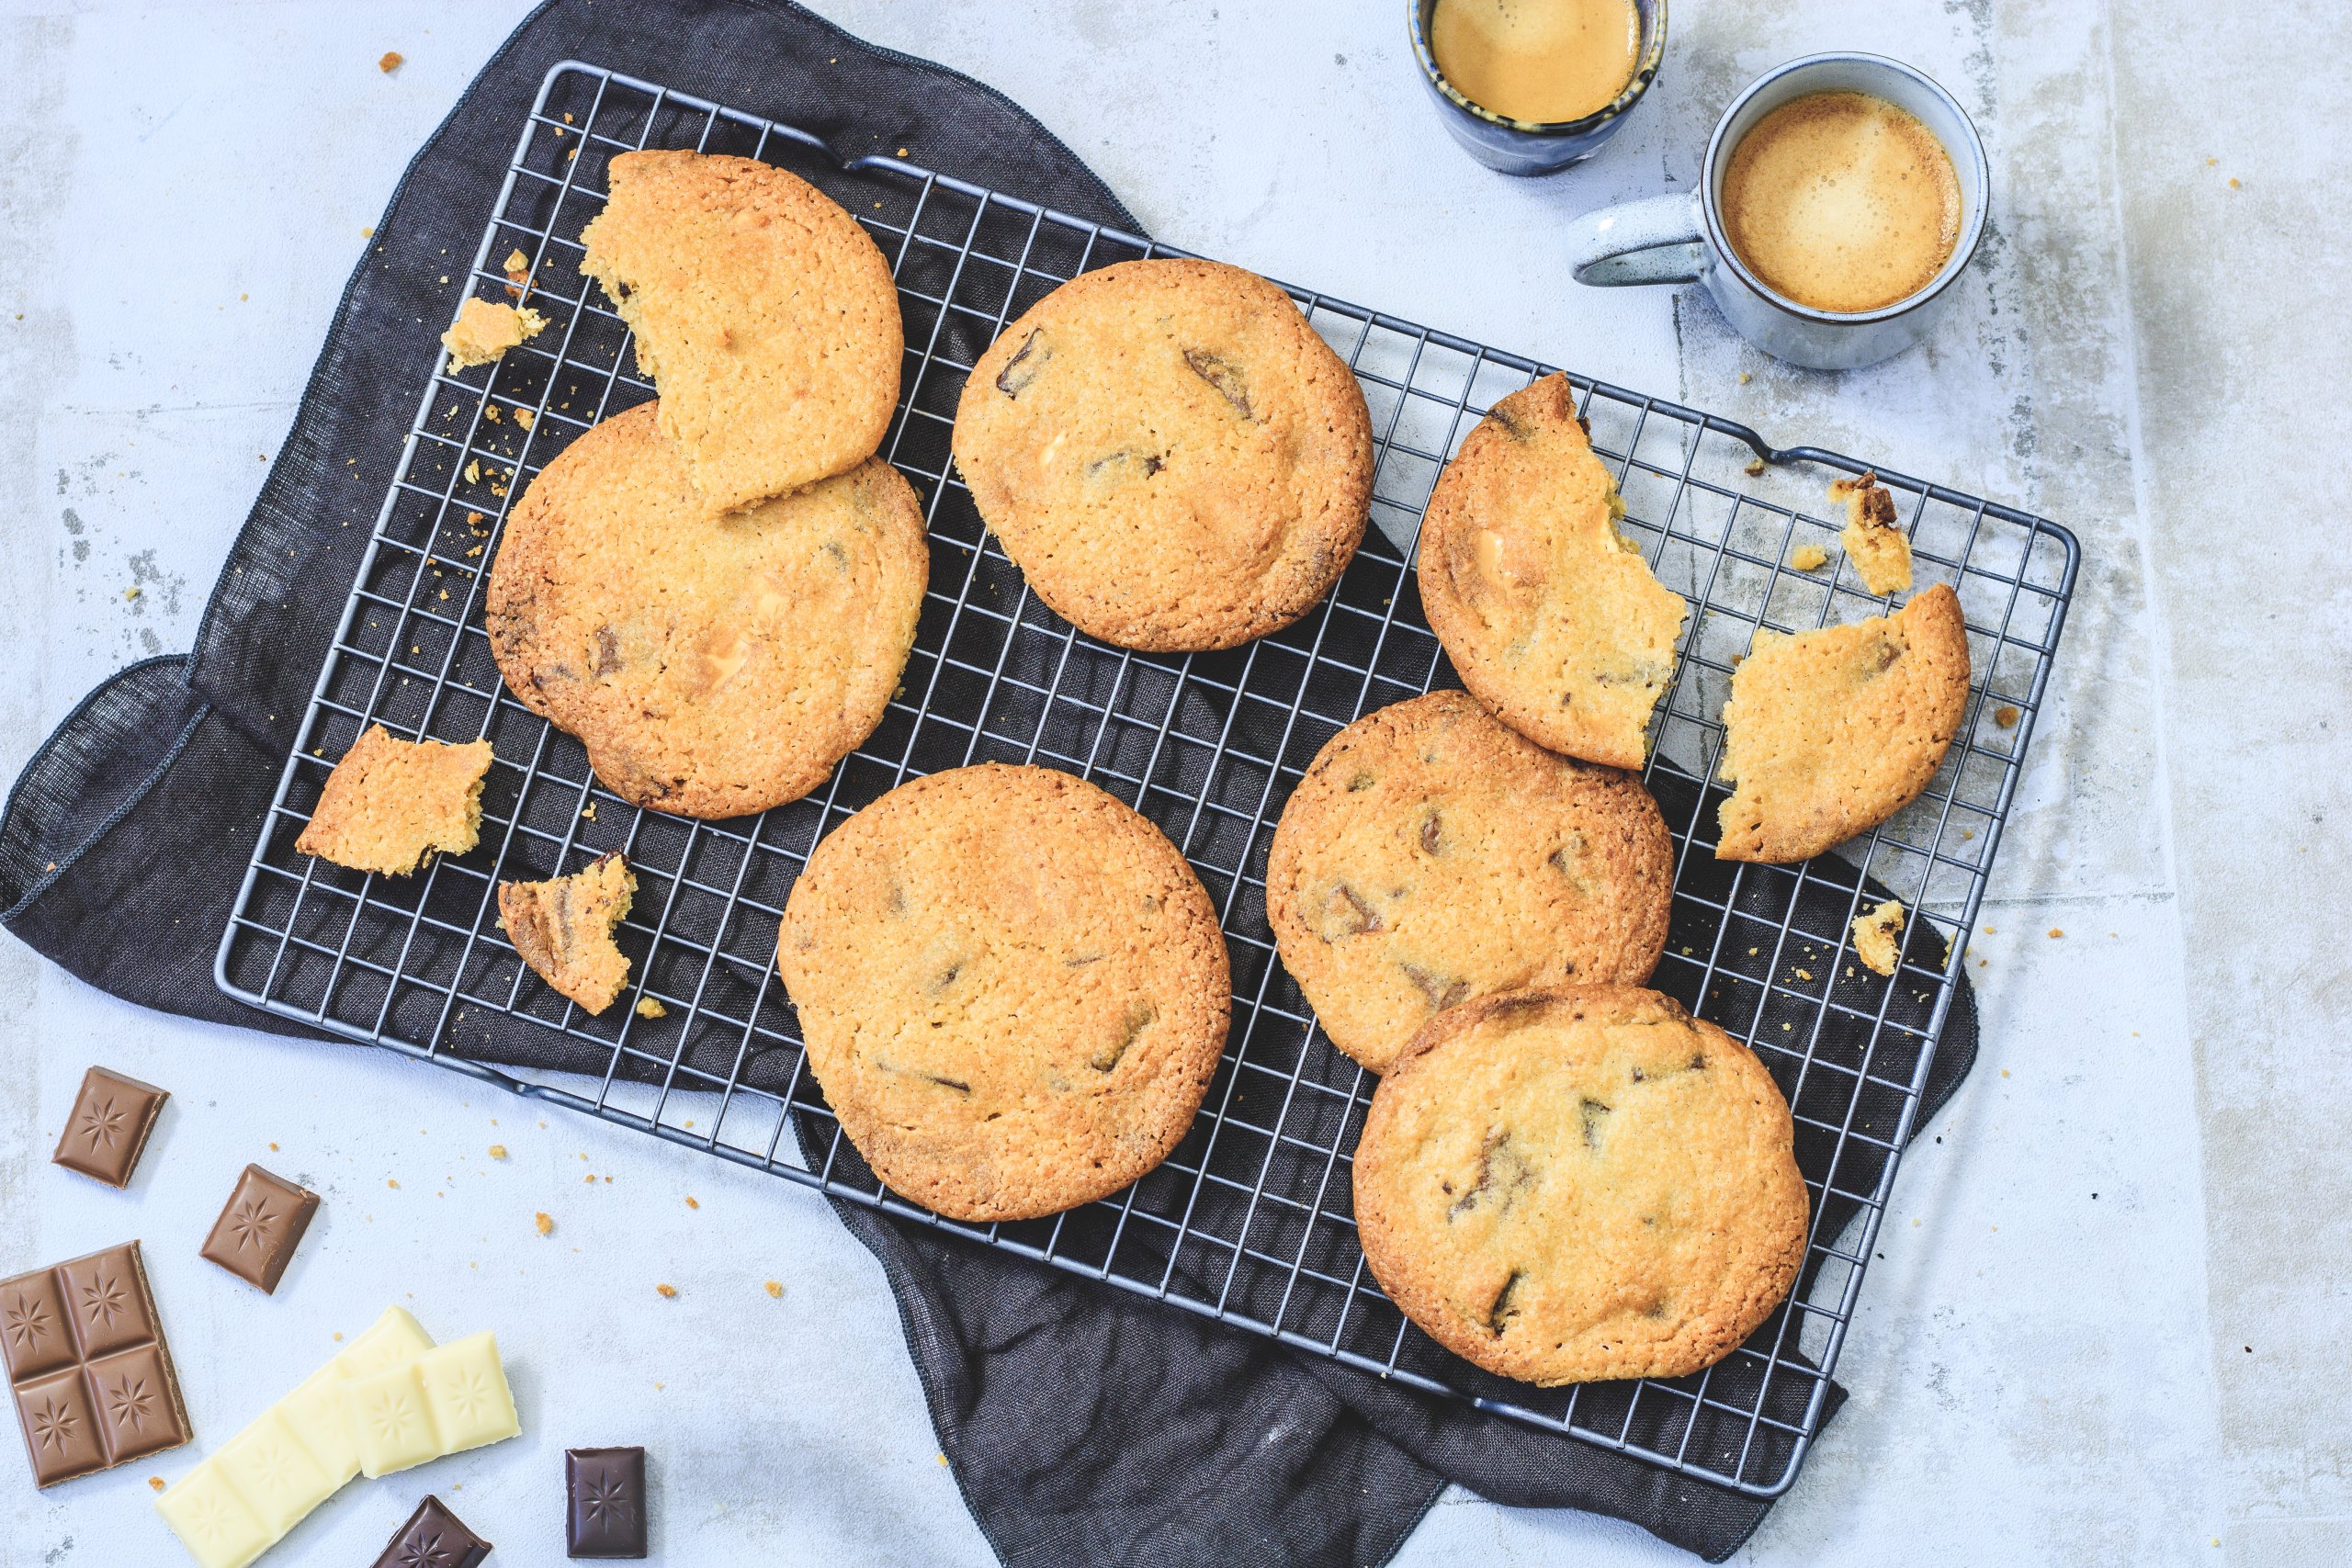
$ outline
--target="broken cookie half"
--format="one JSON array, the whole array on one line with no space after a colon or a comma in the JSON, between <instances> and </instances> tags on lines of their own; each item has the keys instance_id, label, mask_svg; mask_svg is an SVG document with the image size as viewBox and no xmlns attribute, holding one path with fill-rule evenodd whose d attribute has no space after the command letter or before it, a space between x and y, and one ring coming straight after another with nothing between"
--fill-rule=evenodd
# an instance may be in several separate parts
<instances>
[{"instance_id":1,"label":"broken cookie half","mask_svg":"<svg viewBox=\"0 0 2352 1568\"><path fill-rule=\"evenodd\" d=\"M603 855L580 873L539 882L501 882L496 892L501 921L519 954L550 987L593 1014L600 1014L618 998L627 984L629 963L614 940L614 933L629 909L637 880L619 852Z\"/></svg>"},{"instance_id":2,"label":"broken cookie half","mask_svg":"<svg viewBox=\"0 0 2352 1568\"><path fill-rule=\"evenodd\" d=\"M1962 716L1971 676L1966 628L1957 597L1950 586L1938 583L1893 615L1791 635L1761 629L1734 677L1722 716L1725 730L1720 773L1736 787L1720 809L1717 859L1781 863L1804 860L1881 824L1919 795L1933 780Z\"/></svg>"},{"instance_id":3,"label":"broken cookie half","mask_svg":"<svg viewBox=\"0 0 2352 1568\"><path fill-rule=\"evenodd\" d=\"M481 793L493 753L489 740L458 744L399 739L379 724L370 726L334 766L310 820L296 841L296 851L357 870L396 875L413 874L436 852L463 855L477 844L481 816Z\"/></svg>"}]
</instances>

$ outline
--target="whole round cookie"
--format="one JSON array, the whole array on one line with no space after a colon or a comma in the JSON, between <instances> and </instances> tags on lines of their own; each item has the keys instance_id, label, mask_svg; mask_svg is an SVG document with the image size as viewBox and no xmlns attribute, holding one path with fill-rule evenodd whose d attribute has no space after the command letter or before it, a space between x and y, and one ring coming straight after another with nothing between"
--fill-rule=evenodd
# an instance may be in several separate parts
<instances>
[{"instance_id":1,"label":"whole round cookie","mask_svg":"<svg viewBox=\"0 0 2352 1568\"><path fill-rule=\"evenodd\" d=\"M1719 807L1718 859L1775 863L1801 861L1880 824L1916 798L1932 782L1965 712L1971 665L1963 615L1953 589L1940 582L1921 592L1895 615L1790 635L1759 629L1733 679L1722 716L1726 734L1718 772L1736 787Z\"/></svg>"},{"instance_id":2,"label":"whole round cookie","mask_svg":"<svg viewBox=\"0 0 2352 1568\"><path fill-rule=\"evenodd\" d=\"M1296 620L1326 594L1354 556L1367 519L1373 448L1364 398L1354 378L1281 288L1238 268L1202 260L1156 259L1114 265L1063 284L1023 314L978 359L961 393L951 446L979 513L1045 604L1082 630L1113 644L1149 650L1221 649L1266 635Z\"/></svg>"},{"instance_id":3,"label":"whole round cookie","mask_svg":"<svg viewBox=\"0 0 2352 1568\"><path fill-rule=\"evenodd\" d=\"M889 1188L953 1219L989 1221L1052 1214L1122 1189L1159 1165L1185 1135L1215 1071L1228 1031L1231 999L1227 954L1210 898L1183 857L1150 822L1093 784L1050 769L984 763L920 778L880 796L821 840L790 892L779 935L778 965L799 1018L809 1065L849 1139Z\"/></svg>"},{"instance_id":4,"label":"whole round cookie","mask_svg":"<svg viewBox=\"0 0 2352 1568\"><path fill-rule=\"evenodd\" d=\"M912 644L929 567L921 508L908 481L881 461L716 521L706 520L675 447L658 432L656 405L647 403L589 429L533 480L506 524L486 592L486 621L492 654L507 684L526 705L583 740L597 776L635 804L703 818L761 811L807 794L880 722Z\"/></svg>"},{"instance_id":5,"label":"whole round cookie","mask_svg":"<svg viewBox=\"0 0 2352 1568\"><path fill-rule=\"evenodd\" d=\"M1478 996L1565 982L1638 984L1648 979L1667 938L1673 871L1672 845L1657 805L1634 776L1554 755L1496 720L1466 694L1444 690L1383 708L1341 730L1323 748L1285 805L1271 847L1267 874L1268 913L1281 956L1336 1046L1374 1071L1385 1071L1418 1029L1442 1010Z\"/></svg>"},{"instance_id":6,"label":"whole round cookie","mask_svg":"<svg viewBox=\"0 0 2352 1568\"><path fill-rule=\"evenodd\" d=\"M600 282L633 332L638 367L659 387L662 429L677 446L703 512L716 515L848 470L876 453L897 402L904 343L895 283L879 248L853 217L816 188L788 172L752 159L678 151L623 152L609 163L607 204L583 231L582 271Z\"/></svg>"},{"instance_id":7,"label":"whole round cookie","mask_svg":"<svg viewBox=\"0 0 2352 1568\"><path fill-rule=\"evenodd\" d=\"M1479 998L1442 1014L1420 1032L1377 1089L1353 1160L1354 1214L1372 1273L1402 1311L1442 1345L1492 1372L1541 1384L1691 1373L1724 1358L1764 1321L1793 1285L1804 1253L1809 1202L1792 1152L1792 1117L1772 1077L1748 1049L1659 993L1629 987L1573 987Z\"/></svg>"},{"instance_id":8,"label":"whole round cookie","mask_svg":"<svg viewBox=\"0 0 2352 1568\"><path fill-rule=\"evenodd\" d=\"M1593 453L1576 410L1573 386L1556 373L1498 401L1467 437L1439 479L1425 513L1419 538L1418 577L1425 615L1469 691L1513 728L1555 751L1615 767L1641 767L1651 713L1671 677L1687 603L1656 580L1635 546L1617 530L1623 508L1611 477Z\"/></svg>"}]
</instances>

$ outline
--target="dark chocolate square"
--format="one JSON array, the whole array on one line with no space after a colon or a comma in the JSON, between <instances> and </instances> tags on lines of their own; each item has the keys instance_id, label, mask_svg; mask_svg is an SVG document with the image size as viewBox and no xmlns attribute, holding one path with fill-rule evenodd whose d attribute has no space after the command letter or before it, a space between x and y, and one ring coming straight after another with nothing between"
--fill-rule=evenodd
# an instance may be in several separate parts
<instances>
[{"instance_id":1,"label":"dark chocolate square","mask_svg":"<svg viewBox=\"0 0 2352 1568\"><path fill-rule=\"evenodd\" d=\"M476 1568L492 1551L492 1543L477 1536L435 1495L428 1495L377 1559L373 1568Z\"/></svg>"},{"instance_id":2,"label":"dark chocolate square","mask_svg":"<svg viewBox=\"0 0 2352 1568\"><path fill-rule=\"evenodd\" d=\"M18 1416L37 1483L40 1487L105 1468L107 1460L98 1425L92 1412L80 1369L74 1368L17 1385L15 1391Z\"/></svg>"},{"instance_id":3,"label":"dark chocolate square","mask_svg":"<svg viewBox=\"0 0 2352 1568\"><path fill-rule=\"evenodd\" d=\"M256 1165L247 1165L201 1249L199 1255L269 1293L275 1292L321 1201L316 1194L277 1177Z\"/></svg>"},{"instance_id":4,"label":"dark chocolate square","mask_svg":"<svg viewBox=\"0 0 2352 1568\"><path fill-rule=\"evenodd\" d=\"M60 1266L56 1270L82 1359L92 1359L157 1338L147 1286L136 1253L136 1243L88 1256Z\"/></svg>"},{"instance_id":5,"label":"dark chocolate square","mask_svg":"<svg viewBox=\"0 0 2352 1568\"><path fill-rule=\"evenodd\" d=\"M16 1408L38 1484L43 1486L186 1444L192 1434L141 1261L138 1241L0 1282L0 1344L5 1344Z\"/></svg>"},{"instance_id":6,"label":"dark chocolate square","mask_svg":"<svg viewBox=\"0 0 2352 1568\"><path fill-rule=\"evenodd\" d=\"M87 1071L52 1158L53 1162L117 1188L127 1187L169 1093L154 1087L95 1066Z\"/></svg>"},{"instance_id":7,"label":"dark chocolate square","mask_svg":"<svg viewBox=\"0 0 2352 1568\"><path fill-rule=\"evenodd\" d=\"M567 1554L573 1559L634 1559L647 1556L647 1507L643 1448L638 1447L567 1450Z\"/></svg>"}]
</instances>

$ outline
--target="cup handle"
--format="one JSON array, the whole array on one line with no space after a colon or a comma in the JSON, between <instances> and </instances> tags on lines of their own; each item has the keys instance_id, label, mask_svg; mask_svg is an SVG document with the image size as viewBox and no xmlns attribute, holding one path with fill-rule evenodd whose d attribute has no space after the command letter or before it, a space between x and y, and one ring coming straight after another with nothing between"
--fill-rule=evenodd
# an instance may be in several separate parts
<instances>
[{"instance_id":1,"label":"cup handle","mask_svg":"<svg viewBox=\"0 0 2352 1568\"><path fill-rule=\"evenodd\" d=\"M1621 203L1582 215L1571 222L1566 234L1571 273L1577 283L1599 287L1697 282L1705 258L1697 192L1678 192Z\"/></svg>"}]
</instances>

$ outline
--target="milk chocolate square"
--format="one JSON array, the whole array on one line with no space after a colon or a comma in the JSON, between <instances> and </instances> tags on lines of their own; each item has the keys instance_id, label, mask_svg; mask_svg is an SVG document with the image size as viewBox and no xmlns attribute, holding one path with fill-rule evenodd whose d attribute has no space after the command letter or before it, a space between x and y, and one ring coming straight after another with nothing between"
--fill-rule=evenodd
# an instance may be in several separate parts
<instances>
[{"instance_id":1,"label":"milk chocolate square","mask_svg":"<svg viewBox=\"0 0 2352 1568\"><path fill-rule=\"evenodd\" d=\"M143 1268L137 1241L0 1282L0 1326L17 1411L37 1483L41 1487L185 1444L192 1435Z\"/></svg>"},{"instance_id":2,"label":"milk chocolate square","mask_svg":"<svg viewBox=\"0 0 2352 1568\"><path fill-rule=\"evenodd\" d=\"M647 1555L647 1514L643 1449L638 1446L567 1450L567 1554L573 1559L641 1559Z\"/></svg>"},{"instance_id":3,"label":"milk chocolate square","mask_svg":"<svg viewBox=\"0 0 2352 1568\"><path fill-rule=\"evenodd\" d=\"M15 1391L17 1411L38 1485L42 1487L105 1468L107 1461L98 1422L93 1414L80 1369L74 1368L17 1385Z\"/></svg>"},{"instance_id":4,"label":"milk chocolate square","mask_svg":"<svg viewBox=\"0 0 2352 1568\"><path fill-rule=\"evenodd\" d=\"M52 1158L53 1162L119 1189L126 1187L145 1147L168 1092L96 1066L87 1071Z\"/></svg>"},{"instance_id":5,"label":"milk chocolate square","mask_svg":"<svg viewBox=\"0 0 2352 1568\"><path fill-rule=\"evenodd\" d=\"M428 1495L375 1562L374 1568L476 1568L491 1552L492 1543L478 1537L435 1495Z\"/></svg>"},{"instance_id":6,"label":"milk chocolate square","mask_svg":"<svg viewBox=\"0 0 2352 1568\"><path fill-rule=\"evenodd\" d=\"M277 1177L256 1165L247 1165L200 1251L199 1255L269 1293L275 1292L321 1201L316 1194Z\"/></svg>"}]
</instances>

